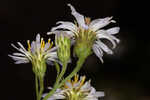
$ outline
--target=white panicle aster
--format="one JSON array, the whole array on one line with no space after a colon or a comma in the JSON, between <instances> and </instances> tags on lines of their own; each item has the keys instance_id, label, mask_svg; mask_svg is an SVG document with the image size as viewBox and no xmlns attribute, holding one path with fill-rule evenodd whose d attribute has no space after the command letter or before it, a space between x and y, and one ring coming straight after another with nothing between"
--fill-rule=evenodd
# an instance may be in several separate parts
<instances>
[{"instance_id":1,"label":"white panicle aster","mask_svg":"<svg viewBox=\"0 0 150 100\"><path fill-rule=\"evenodd\" d=\"M76 23L75 24L71 22L65 21L60 21L55 24L60 24L57 26L52 28L50 32L46 33L49 34L57 34L62 33L62 31L69 35L72 38L76 41L75 43L78 47L77 49L79 49L79 47L82 47L86 45L87 45L87 49L89 47L91 47L93 51L99 58L103 63L102 55L103 57L103 51L107 53L108 54L113 54L113 51L106 45L101 41L101 39L105 39L109 40L112 44L112 48L113 50L116 46L116 43L119 43L119 39L117 39L114 35L118 33L120 29L119 27L115 27L105 30L106 29L101 29L111 23L115 23L114 19L113 21L112 18L113 17L109 17L96 19L92 21L88 18L77 12L74 7L70 4L67 5L71 8L71 13L75 18L76 19ZM83 41L84 42L83 45L79 45L77 44L82 44ZM86 46L84 50L83 53L86 49Z\"/></svg>"},{"instance_id":2,"label":"white panicle aster","mask_svg":"<svg viewBox=\"0 0 150 100\"><path fill-rule=\"evenodd\" d=\"M31 45L30 46L30 41L28 40L27 42L28 46L28 50L25 49L23 45L19 42L18 41L19 48L17 47L13 44L11 44L13 47L19 51L19 53L17 52L18 53L14 53L11 55L7 55L9 56L17 62L14 63L18 64L23 63L27 63L31 62L32 64L35 63L37 62L35 61L41 61L49 63L51 63L51 62L56 60L57 58L56 47L51 48L53 44L54 43L50 43L50 38L46 44L43 39L44 38L40 38L40 34L37 34L36 39L36 41L32 41Z\"/></svg>"},{"instance_id":3,"label":"white panicle aster","mask_svg":"<svg viewBox=\"0 0 150 100\"><path fill-rule=\"evenodd\" d=\"M81 76L79 81L78 79L78 75L75 75L74 80L70 80L63 85L65 86L63 86L59 89L55 90L57 91L47 100L55 100L59 99L70 100L98 100L98 98L103 97L104 97L104 92L100 92L95 90L95 88L91 86L90 81L85 82L85 78L86 78L85 76ZM44 97L48 94L44 94L43 97ZM51 89L50 87L49 89Z\"/></svg>"}]
</instances>

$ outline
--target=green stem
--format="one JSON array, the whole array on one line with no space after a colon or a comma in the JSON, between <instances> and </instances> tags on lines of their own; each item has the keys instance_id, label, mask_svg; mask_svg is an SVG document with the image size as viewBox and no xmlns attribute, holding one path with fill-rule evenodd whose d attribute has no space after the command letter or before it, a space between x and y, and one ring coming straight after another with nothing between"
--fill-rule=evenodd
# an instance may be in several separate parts
<instances>
[{"instance_id":1,"label":"green stem","mask_svg":"<svg viewBox=\"0 0 150 100\"><path fill-rule=\"evenodd\" d=\"M53 89L45 96L43 100L47 100L56 90L56 89L61 87L66 81L70 79L79 71L83 64L85 60L85 58L79 58L79 61L78 59L77 65L70 75L68 76L63 80L62 81L60 84L58 83L55 84Z\"/></svg>"},{"instance_id":2,"label":"green stem","mask_svg":"<svg viewBox=\"0 0 150 100\"><path fill-rule=\"evenodd\" d=\"M41 78L39 79L40 83L40 88L38 100L41 100L42 94L44 90L44 82L43 78Z\"/></svg>"},{"instance_id":3,"label":"green stem","mask_svg":"<svg viewBox=\"0 0 150 100\"><path fill-rule=\"evenodd\" d=\"M48 93L49 94L45 96L43 100L46 100L56 91L57 87L58 86L60 81L64 75L66 71L67 67L67 63L64 63L63 66L61 73L59 74L54 85L54 88Z\"/></svg>"},{"instance_id":4,"label":"green stem","mask_svg":"<svg viewBox=\"0 0 150 100\"><path fill-rule=\"evenodd\" d=\"M35 80L36 92L36 96L37 100L38 100L38 96L39 98L38 93L38 78L36 74L35 76Z\"/></svg>"}]
</instances>

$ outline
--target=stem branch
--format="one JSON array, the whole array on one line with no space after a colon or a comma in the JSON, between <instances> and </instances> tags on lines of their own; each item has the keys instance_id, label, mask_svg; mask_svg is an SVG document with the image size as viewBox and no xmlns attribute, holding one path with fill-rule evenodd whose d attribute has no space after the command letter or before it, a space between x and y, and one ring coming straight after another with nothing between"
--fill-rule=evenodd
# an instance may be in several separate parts
<instances>
[{"instance_id":1,"label":"stem branch","mask_svg":"<svg viewBox=\"0 0 150 100\"><path fill-rule=\"evenodd\" d=\"M61 87L66 81L70 79L79 71L83 64L85 60L85 58L80 57L77 63L77 65L74 70L73 70L69 76L68 76L63 80L62 81L59 85L59 82L61 78L64 74L63 69L64 71L64 65L62 71L59 76L58 79L57 79L53 89L45 96L43 100L47 100L56 90L56 89ZM66 65L65 66L66 68ZM66 69L65 68L65 70L66 70ZM62 74L62 75L61 76L61 74Z\"/></svg>"}]
</instances>

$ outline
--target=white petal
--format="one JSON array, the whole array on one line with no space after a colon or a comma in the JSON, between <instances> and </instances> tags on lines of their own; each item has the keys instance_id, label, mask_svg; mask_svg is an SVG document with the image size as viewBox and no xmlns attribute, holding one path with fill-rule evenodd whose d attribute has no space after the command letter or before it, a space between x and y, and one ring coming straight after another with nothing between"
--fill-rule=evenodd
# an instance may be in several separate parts
<instances>
[{"instance_id":1,"label":"white petal","mask_svg":"<svg viewBox=\"0 0 150 100\"><path fill-rule=\"evenodd\" d=\"M102 18L98 18L98 19L93 20L90 22L90 26L92 26L97 23L101 20L102 20Z\"/></svg>"},{"instance_id":2,"label":"white petal","mask_svg":"<svg viewBox=\"0 0 150 100\"><path fill-rule=\"evenodd\" d=\"M72 14L76 19L79 26L85 29L89 28L88 27L85 23L84 16L78 13L75 9L71 4L69 4L67 5L71 8Z\"/></svg>"},{"instance_id":3,"label":"white petal","mask_svg":"<svg viewBox=\"0 0 150 100\"><path fill-rule=\"evenodd\" d=\"M13 53L14 56L20 56L25 57L25 55L21 53Z\"/></svg>"},{"instance_id":4,"label":"white petal","mask_svg":"<svg viewBox=\"0 0 150 100\"><path fill-rule=\"evenodd\" d=\"M54 27L50 30L53 31L54 31L58 29L65 29L69 30L73 32L76 31L71 27L73 26L64 25L60 25L55 27Z\"/></svg>"},{"instance_id":5,"label":"white petal","mask_svg":"<svg viewBox=\"0 0 150 100\"><path fill-rule=\"evenodd\" d=\"M10 57L14 59L15 60L26 60L28 58L24 57L20 57L11 55L7 55Z\"/></svg>"},{"instance_id":6,"label":"white petal","mask_svg":"<svg viewBox=\"0 0 150 100\"><path fill-rule=\"evenodd\" d=\"M19 46L20 46L23 51L27 52L27 51L24 47L20 42L17 42Z\"/></svg>"},{"instance_id":7,"label":"white petal","mask_svg":"<svg viewBox=\"0 0 150 100\"><path fill-rule=\"evenodd\" d=\"M103 52L99 46L98 44L94 44L92 48L93 50L93 51L103 64L103 62L104 62L102 58L103 56Z\"/></svg>"},{"instance_id":8,"label":"white petal","mask_svg":"<svg viewBox=\"0 0 150 100\"><path fill-rule=\"evenodd\" d=\"M53 32L47 32L47 35L56 34Z\"/></svg>"},{"instance_id":9,"label":"white petal","mask_svg":"<svg viewBox=\"0 0 150 100\"><path fill-rule=\"evenodd\" d=\"M47 58L49 58L47 57L53 58L57 57L57 52L46 52L48 53L44 54L46 59ZM50 50L49 49L49 51L50 51Z\"/></svg>"},{"instance_id":10,"label":"white petal","mask_svg":"<svg viewBox=\"0 0 150 100\"><path fill-rule=\"evenodd\" d=\"M26 57L20 57L11 55L7 55L10 57L14 60L16 61L15 64L26 63L30 62L29 61Z\"/></svg>"},{"instance_id":11,"label":"white petal","mask_svg":"<svg viewBox=\"0 0 150 100\"><path fill-rule=\"evenodd\" d=\"M29 61L27 60L18 60L20 61L16 61L15 64L27 63L29 63Z\"/></svg>"},{"instance_id":12,"label":"white petal","mask_svg":"<svg viewBox=\"0 0 150 100\"><path fill-rule=\"evenodd\" d=\"M81 87L81 91L87 91L91 89L91 86L89 81L87 82Z\"/></svg>"},{"instance_id":13,"label":"white petal","mask_svg":"<svg viewBox=\"0 0 150 100\"><path fill-rule=\"evenodd\" d=\"M95 88L91 87L90 95L91 94L95 94L96 92Z\"/></svg>"},{"instance_id":14,"label":"white petal","mask_svg":"<svg viewBox=\"0 0 150 100\"><path fill-rule=\"evenodd\" d=\"M100 39L105 38L103 39L108 39L112 44L113 46L113 50L116 46L116 44L114 40L116 40L116 42L119 42L119 39L118 39L112 35L105 33L107 32L103 30L99 30L98 32L97 30L97 33L96 37Z\"/></svg>"},{"instance_id":15,"label":"white petal","mask_svg":"<svg viewBox=\"0 0 150 100\"><path fill-rule=\"evenodd\" d=\"M18 48L13 44L10 45L15 48L17 50L23 53L25 52L23 51L24 52L20 51L20 48Z\"/></svg>"},{"instance_id":16,"label":"white petal","mask_svg":"<svg viewBox=\"0 0 150 100\"><path fill-rule=\"evenodd\" d=\"M50 43L46 43L44 49L45 52L50 46Z\"/></svg>"},{"instance_id":17,"label":"white petal","mask_svg":"<svg viewBox=\"0 0 150 100\"><path fill-rule=\"evenodd\" d=\"M18 48L13 44L11 44L12 46L13 47L25 55L27 56L25 57L27 57L31 60L30 54L27 52L20 42L18 42L18 45L22 46L20 47L22 48Z\"/></svg>"},{"instance_id":18,"label":"white petal","mask_svg":"<svg viewBox=\"0 0 150 100\"><path fill-rule=\"evenodd\" d=\"M37 34L36 37L36 43L40 43L40 34Z\"/></svg>"},{"instance_id":19,"label":"white petal","mask_svg":"<svg viewBox=\"0 0 150 100\"><path fill-rule=\"evenodd\" d=\"M96 31L101 28L102 28L112 22L114 22L114 20L110 20L113 18L111 17L107 17L103 19L100 19L97 23L93 24L90 24L89 27L91 30Z\"/></svg>"},{"instance_id":20,"label":"white petal","mask_svg":"<svg viewBox=\"0 0 150 100\"><path fill-rule=\"evenodd\" d=\"M31 52L34 54L35 53L36 45L35 41L32 41L31 46Z\"/></svg>"},{"instance_id":21,"label":"white petal","mask_svg":"<svg viewBox=\"0 0 150 100\"><path fill-rule=\"evenodd\" d=\"M59 34L63 34L70 38L73 38L75 36L74 32L70 31L64 31L60 30L62 31L57 31L49 32L49 34L57 34L55 35Z\"/></svg>"},{"instance_id":22,"label":"white petal","mask_svg":"<svg viewBox=\"0 0 150 100\"><path fill-rule=\"evenodd\" d=\"M58 46L56 46L47 51L47 54L51 52L56 52L58 48Z\"/></svg>"},{"instance_id":23,"label":"white petal","mask_svg":"<svg viewBox=\"0 0 150 100\"><path fill-rule=\"evenodd\" d=\"M104 92L99 92L99 91L95 93L95 96L98 97L104 97L105 96Z\"/></svg>"},{"instance_id":24,"label":"white petal","mask_svg":"<svg viewBox=\"0 0 150 100\"><path fill-rule=\"evenodd\" d=\"M109 34L117 34L119 32L120 28L118 27L114 27L112 28L111 28L105 31Z\"/></svg>"},{"instance_id":25,"label":"white petal","mask_svg":"<svg viewBox=\"0 0 150 100\"><path fill-rule=\"evenodd\" d=\"M108 46L103 43L99 40L100 41L96 41L96 42L102 49L104 51L108 54L113 54L112 50L108 48Z\"/></svg>"},{"instance_id":26,"label":"white petal","mask_svg":"<svg viewBox=\"0 0 150 100\"><path fill-rule=\"evenodd\" d=\"M40 38L40 34L37 34L35 44L35 50L33 51L34 53L36 49L38 52L41 47Z\"/></svg>"},{"instance_id":27,"label":"white petal","mask_svg":"<svg viewBox=\"0 0 150 100\"><path fill-rule=\"evenodd\" d=\"M74 31L77 31L78 29L76 25L71 22L58 21L56 24L66 25L67 26L71 26Z\"/></svg>"}]
</instances>

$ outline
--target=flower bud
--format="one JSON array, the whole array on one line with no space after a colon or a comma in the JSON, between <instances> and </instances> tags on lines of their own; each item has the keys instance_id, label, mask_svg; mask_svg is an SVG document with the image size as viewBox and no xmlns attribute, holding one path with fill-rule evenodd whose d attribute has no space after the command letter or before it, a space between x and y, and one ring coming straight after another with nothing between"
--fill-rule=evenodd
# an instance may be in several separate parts
<instances>
[{"instance_id":1,"label":"flower bud","mask_svg":"<svg viewBox=\"0 0 150 100\"><path fill-rule=\"evenodd\" d=\"M71 42L68 36L63 34L59 34L61 35L57 35L56 38L56 45L58 46L57 53L58 57L62 64L63 63L67 63L70 59L70 49L71 45L70 47L71 43Z\"/></svg>"}]
</instances>

